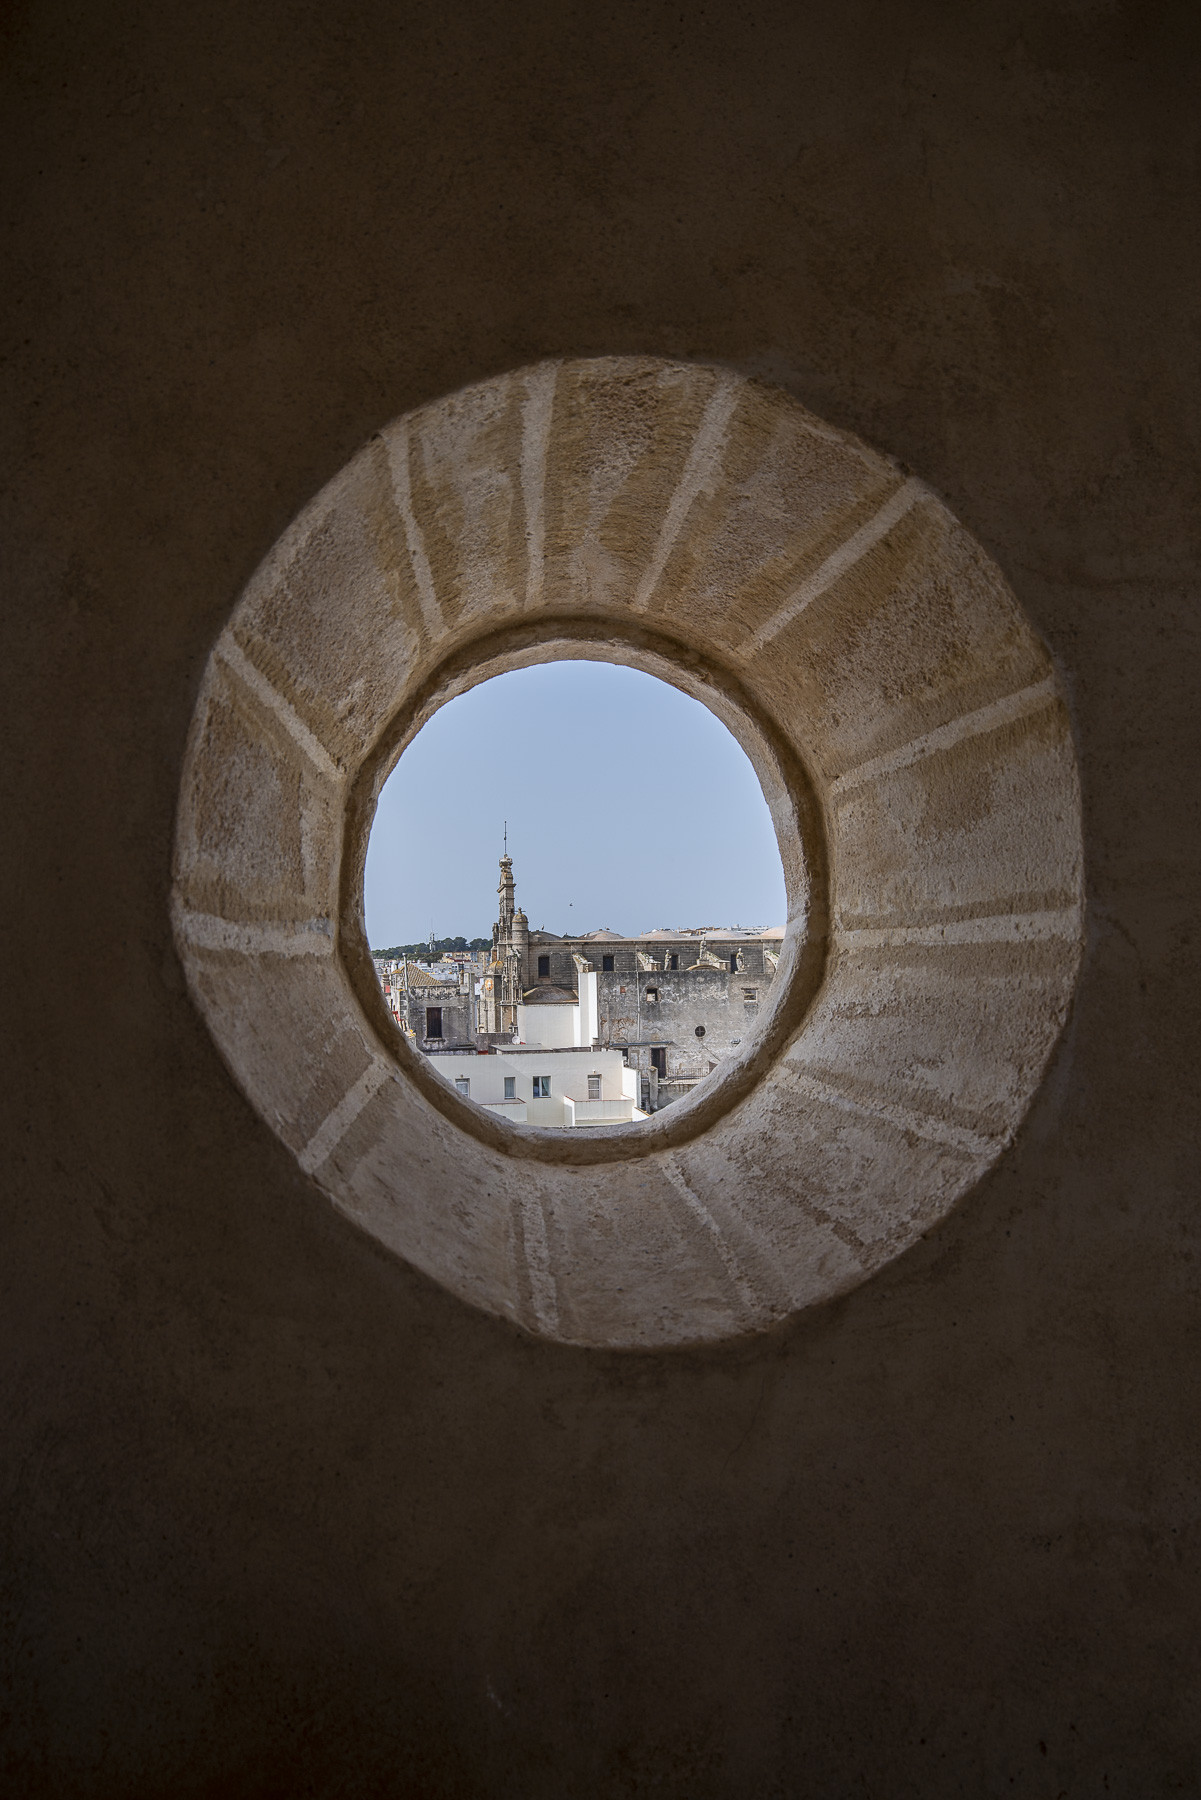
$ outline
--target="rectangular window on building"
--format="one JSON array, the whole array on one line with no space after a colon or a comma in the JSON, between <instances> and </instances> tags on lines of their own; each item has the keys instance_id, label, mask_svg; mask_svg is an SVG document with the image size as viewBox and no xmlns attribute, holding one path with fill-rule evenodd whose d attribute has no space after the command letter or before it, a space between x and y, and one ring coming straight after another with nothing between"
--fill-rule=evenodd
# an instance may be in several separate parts
<instances>
[{"instance_id":1,"label":"rectangular window on building","mask_svg":"<svg viewBox=\"0 0 1201 1800\"><path fill-rule=\"evenodd\" d=\"M425 1034L428 1039L441 1039L443 1035L442 1016L442 1007L427 1007L425 1011L426 1015L426 1029Z\"/></svg>"},{"instance_id":2,"label":"rectangular window on building","mask_svg":"<svg viewBox=\"0 0 1201 1800\"><path fill-rule=\"evenodd\" d=\"M542 955L538 957L537 973L539 977L548 977L550 974L550 959L549 955Z\"/></svg>"},{"instance_id":3,"label":"rectangular window on building","mask_svg":"<svg viewBox=\"0 0 1201 1800\"><path fill-rule=\"evenodd\" d=\"M464 1077L455 1078L455 1086L458 1093L465 1097L469 1097L470 1093L470 1082L468 1078Z\"/></svg>"},{"instance_id":4,"label":"rectangular window on building","mask_svg":"<svg viewBox=\"0 0 1201 1800\"><path fill-rule=\"evenodd\" d=\"M657 1004L659 997L659 990L656 988L647 988L645 997L648 1004Z\"/></svg>"},{"instance_id":5,"label":"rectangular window on building","mask_svg":"<svg viewBox=\"0 0 1201 1800\"><path fill-rule=\"evenodd\" d=\"M588 1087L588 1100L593 1101L599 1101L602 1096L602 1079L600 1075L589 1075L587 1079Z\"/></svg>"},{"instance_id":6,"label":"rectangular window on building","mask_svg":"<svg viewBox=\"0 0 1201 1800\"><path fill-rule=\"evenodd\" d=\"M735 952L730 955L729 964L730 972L738 972L738 953Z\"/></svg>"},{"instance_id":7,"label":"rectangular window on building","mask_svg":"<svg viewBox=\"0 0 1201 1800\"><path fill-rule=\"evenodd\" d=\"M604 954L602 957L602 972L613 972L614 968L614 958L612 954Z\"/></svg>"},{"instance_id":8,"label":"rectangular window on building","mask_svg":"<svg viewBox=\"0 0 1201 1800\"><path fill-rule=\"evenodd\" d=\"M757 1002L757 990L753 988L743 988L743 997L745 1002Z\"/></svg>"},{"instance_id":9,"label":"rectangular window on building","mask_svg":"<svg viewBox=\"0 0 1201 1800\"><path fill-rule=\"evenodd\" d=\"M678 954L672 953L668 956L666 965L668 969L673 971L678 970L679 966Z\"/></svg>"},{"instance_id":10,"label":"rectangular window on building","mask_svg":"<svg viewBox=\"0 0 1201 1800\"><path fill-rule=\"evenodd\" d=\"M503 1077L504 1089L503 1096L505 1100L514 1100L516 1097L515 1086L515 1077L509 1076Z\"/></svg>"},{"instance_id":11,"label":"rectangular window on building","mask_svg":"<svg viewBox=\"0 0 1201 1800\"><path fill-rule=\"evenodd\" d=\"M533 1095L534 1099L549 1098L551 1094L551 1078L547 1076L534 1076L533 1081Z\"/></svg>"}]
</instances>

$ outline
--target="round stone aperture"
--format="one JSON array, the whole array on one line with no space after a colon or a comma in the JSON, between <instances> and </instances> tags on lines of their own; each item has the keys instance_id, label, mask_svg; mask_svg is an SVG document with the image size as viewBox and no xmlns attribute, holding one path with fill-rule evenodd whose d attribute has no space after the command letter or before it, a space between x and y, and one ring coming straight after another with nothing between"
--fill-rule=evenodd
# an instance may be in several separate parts
<instances>
[{"instance_id":1,"label":"round stone aperture","mask_svg":"<svg viewBox=\"0 0 1201 1800\"><path fill-rule=\"evenodd\" d=\"M252 579L210 655L182 775L172 902L176 941L193 995L230 1069L264 1120L341 1211L463 1298L545 1335L586 1345L659 1347L747 1334L863 1281L957 1202L1007 1146L1035 1091L1069 1007L1082 944L1079 792L1066 710L1048 656L997 569L930 492L886 459L819 422L788 397L721 370L643 358L539 364L437 402L390 425L301 513ZM741 1062L695 1102L679 1102L645 1125L579 1142L503 1124L463 1102L399 1041L374 983L362 929L361 866L375 795L404 744L443 700L501 669L564 654L608 657L660 673L715 708L752 757L777 825L791 915L775 1005Z\"/></svg>"}]
</instances>

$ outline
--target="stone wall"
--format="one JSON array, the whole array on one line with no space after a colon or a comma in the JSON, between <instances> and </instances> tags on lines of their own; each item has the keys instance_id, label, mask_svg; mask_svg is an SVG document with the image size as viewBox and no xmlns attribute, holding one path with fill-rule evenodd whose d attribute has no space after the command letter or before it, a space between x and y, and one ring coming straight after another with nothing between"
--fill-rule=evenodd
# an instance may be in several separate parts
<instances>
[{"instance_id":1,"label":"stone wall","mask_svg":"<svg viewBox=\"0 0 1201 1800\"><path fill-rule=\"evenodd\" d=\"M738 1047L757 1021L769 984L761 979L714 969L701 968L677 972L650 972L622 977L616 973L597 978L601 1041L637 1045L640 1051L630 1059L643 1069L649 1066L647 1047L658 1041L667 1047L667 1077L694 1078L706 1075L715 1063ZM754 994L754 1000L746 999L746 989Z\"/></svg>"},{"instance_id":2,"label":"stone wall","mask_svg":"<svg viewBox=\"0 0 1201 1800\"><path fill-rule=\"evenodd\" d=\"M412 987L401 995L402 1024L412 1032L422 1050L474 1047L477 1038L475 998L472 993L447 984ZM430 1009L435 1009L441 1014L441 1033L436 1037L430 1036Z\"/></svg>"},{"instance_id":3,"label":"stone wall","mask_svg":"<svg viewBox=\"0 0 1201 1800\"><path fill-rule=\"evenodd\" d=\"M5 932L4 1467L2 1787L23 1800L296 1795L701 1800L1192 1794L1200 1790L1197 1471L1199 1393L1197 648L1196 65L1190 9L1050 4L647 7L60 5L13 8L4 25L6 407ZM184 754L208 657L252 574L300 508L390 421L501 373L553 358L616 354L684 359L764 378L921 476L1003 571L1064 685L1082 786L1088 921L1084 965L1063 1040L1017 1137L986 1178L868 1281L769 1330L685 1350L601 1351L560 1343L462 1300L332 1206L238 1086L188 990L168 909ZM325 776L264 756L257 783L213 796L213 814L289 792L305 825L261 861L263 910L307 880ZM442 544L478 543L496 489L415 493L457 607L486 592L518 612L525 592L459 572ZM644 1284L714 1233L684 1182L679 1229L645 1250ZM558 1248L558 1219L521 1210L531 1319ZM442 1186L448 1262L489 1189ZM68 1010L53 1007L46 975L67 953L89 972ZM600 1242L622 1238L582 1169L569 1171ZM603 594L615 564L602 540L575 572ZM620 490L621 469L597 462L580 477L584 496ZM900 622L918 653L946 591ZM715 1277L732 1317L744 1303L736 1259ZM853 666L872 621L825 649ZM778 1178L769 1130L753 1158L764 1182ZM442 1115L413 1169L455 1137ZM966 823L988 788L985 772L961 790ZM429 606L419 579L381 605ZM518 512L505 526L515 559L528 540ZM295 1020L305 1068L325 1054ZM541 538L565 569L552 510ZM921 848L919 800L899 826Z\"/></svg>"},{"instance_id":4,"label":"stone wall","mask_svg":"<svg viewBox=\"0 0 1201 1800\"><path fill-rule=\"evenodd\" d=\"M660 1044L665 1053L666 1091L660 1089L659 1104L675 1099L739 1048L759 1018L775 978L773 960L763 942L715 935L702 941L692 938L619 941L601 944L584 939L553 939L534 933L529 950L536 983L567 985L575 979L577 955L597 971L600 1042L630 1046L629 1063L647 1074L653 1065L651 1050ZM537 975L540 955L549 959L549 974ZM602 963L611 956L614 968L606 972ZM703 949L707 954L704 966L697 963ZM673 955L679 968L667 967ZM737 973L728 965L737 957Z\"/></svg>"}]
</instances>

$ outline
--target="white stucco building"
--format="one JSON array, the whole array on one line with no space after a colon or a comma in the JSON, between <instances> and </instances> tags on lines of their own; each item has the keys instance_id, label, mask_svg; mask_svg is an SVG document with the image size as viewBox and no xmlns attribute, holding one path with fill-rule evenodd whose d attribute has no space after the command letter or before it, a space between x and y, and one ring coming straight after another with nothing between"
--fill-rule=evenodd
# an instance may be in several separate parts
<instances>
[{"instance_id":1,"label":"white stucco building","mask_svg":"<svg viewBox=\"0 0 1201 1800\"><path fill-rule=\"evenodd\" d=\"M638 1108L638 1072L626 1066L620 1050L571 1045L550 1047L517 1044L488 1052L434 1052L429 1059L431 1066L465 1097L517 1123L563 1128L628 1123L649 1116Z\"/></svg>"},{"instance_id":2,"label":"white stucco building","mask_svg":"<svg viewBox=\"0 0 1201 1800\"><path fill-rule=\"evenodd\" d=\"M551 989L533 1001L524 1001L516 1006L516 1043L547 1048L588 1047L598 1038L598 975L581 956L574 959L579 993L573 995L567 990Z\"/></svg>"},{"instance_id":3,"label":"white stucco building","mask_svg":"<svg viewBox=\"0 0 1201 1800\"><path fill-rule=\"evenodd\" d=\"M436 1051L430 1056L432 1066L467 1098L518 1123L560 1128L628 1123L649 1116L638 1107L638 1070L628 1067L621 1049L597 1047L597 974L577 957L578 997L560 989L532 1004L515 1004L516 1042L492 1047L488 1052Z\"/></svg>"}]
</instances>

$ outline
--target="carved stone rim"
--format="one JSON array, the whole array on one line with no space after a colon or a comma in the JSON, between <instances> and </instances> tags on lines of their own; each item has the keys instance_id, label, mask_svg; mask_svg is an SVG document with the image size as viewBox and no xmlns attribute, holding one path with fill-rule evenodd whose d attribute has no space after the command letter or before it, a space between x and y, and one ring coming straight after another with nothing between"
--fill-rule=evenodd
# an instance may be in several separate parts
<instances>
[{"instance_id":1,"label":"carved stone rim","mask_svg":"<svg viewBox=\"0 0 1201 1800\"><path fill-rule=\"evenodd\" d=\"M1053 662L999 568L922 481L781 393L711 365L622 356L538 363L443 397L383 426L273 544L220 632L202 678L181 774L170 915L189 990L235 1080L302 1171L357 1228L465 1301L558 1343L631 1350L727 1341L760 1331L865 1282L958 1205L1014 1140L1069 1015L1084 937L1080 789L1068 709ZM749 752L777 826L792 924L770 1006L743 1058L649 1122L593 1135L514 1128L474 1110L407 1047L387 1016L363 932L361 892L367 833L380 785L405 743L444 700L498 671L558 656L601 657L642 667L707 703Z\"/></svg>"}]
</instances>

